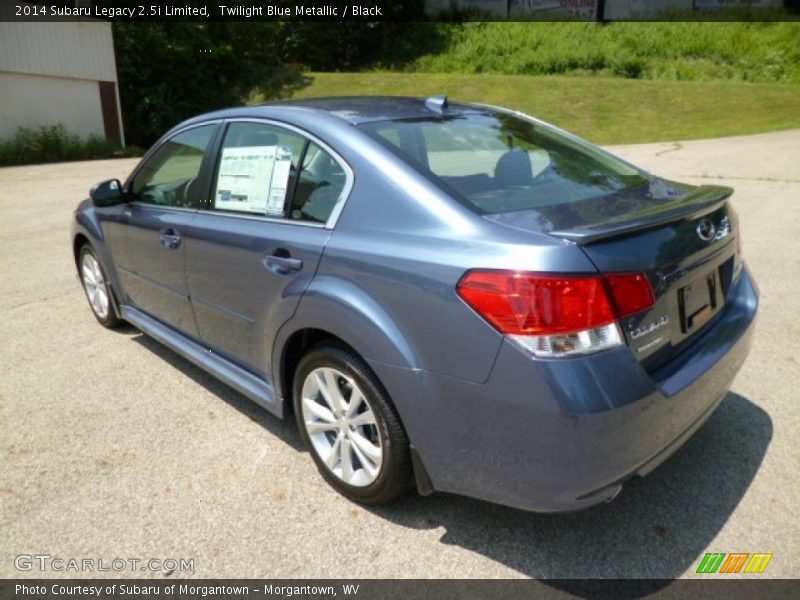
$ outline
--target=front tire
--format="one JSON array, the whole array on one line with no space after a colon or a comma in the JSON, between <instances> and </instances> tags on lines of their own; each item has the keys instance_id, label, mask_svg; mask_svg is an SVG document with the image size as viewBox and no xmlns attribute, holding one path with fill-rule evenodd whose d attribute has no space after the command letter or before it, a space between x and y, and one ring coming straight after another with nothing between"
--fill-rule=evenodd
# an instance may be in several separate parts
<instances>
[{"instance_id":1,"label":"front tire","mask_svg":"<svg viewBox=\"0 0 800 600\"><path fill-rule=\"evenodd\" d=\"M85 244L80 250L78 258L78 267L80 278L90 306L95 317L100 324L107 328L117 328L123 323L116 315L112 303L111 289L106 276L94 251L89 244Z\"/></svg>"},{"instance_id":2,"label":"front tire","mask_svg":"<svg viewBox=\"0 0 800 600\"><path fill-rule=\"evenodd\" d=\"M311 349L300 362L295 373L293 394L295 414L301 436L321 474L329 484L347 498L360 503L376 505L391 502L411 489L413 480L408 438L393 404L377 378L359 356L339 344L324 343Z\"/></svg>"}]
</instances>

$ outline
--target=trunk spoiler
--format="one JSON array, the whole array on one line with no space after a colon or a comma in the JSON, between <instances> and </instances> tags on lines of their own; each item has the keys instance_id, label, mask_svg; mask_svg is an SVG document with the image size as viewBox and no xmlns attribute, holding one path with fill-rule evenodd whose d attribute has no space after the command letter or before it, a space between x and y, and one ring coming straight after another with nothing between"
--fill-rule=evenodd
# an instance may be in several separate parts
<instances>
[{"instance_id":1,"label":"trunk spoiler","mask_svg":"<svg viewBox=\"0 0 800 600\"><path fill-rule=\"evenodd\" d=\"M604 239L655 228L671 222L696 219L717 209L728 199L733 192L731 188L719 186L701 186L682 198L663 203L659 203L632 214L625 215L619 218L611 219L585 227L563 230L548 231L549 235L570 241L582 245L593 243Z\"/></svg>"}]
</instances>

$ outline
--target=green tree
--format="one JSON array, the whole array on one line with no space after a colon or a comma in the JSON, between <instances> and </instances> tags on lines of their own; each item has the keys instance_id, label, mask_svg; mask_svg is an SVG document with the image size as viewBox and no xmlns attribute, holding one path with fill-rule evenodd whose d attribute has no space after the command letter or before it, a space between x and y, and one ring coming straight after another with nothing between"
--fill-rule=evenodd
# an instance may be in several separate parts
<instances>
[{"instance_id":1,"label":"green tree","mask_svg":"<svg viewBox=\"0 0 800 600\"><path fill-rule=\"evenodd\" d=\"M302 69L331 71L378 67L399 68L424 53L431 53L443 48L443 37L436 23L370 21L366 19L349 21L333 20L228 21L214 22L183 21L113 22L113 28L119 85L126 139L130 143L147 147L172 126L196 114L243 103L254 92L267 99L283 96L306 81L301 74ZM400 0L384 6L384 18L407 19L422 18L424 3L420 0ZM276 4L295 5L288 0L276 0Z\"/></svg>"},{"instance_id":2,"label":"green tree","mask_svg":"<svg viewBox=\"0 0 800 600\"><path fill-rule=\"evenodd\" d=\"M285 70L280 43L282 24L269 22L219 22L211 24L192 22L162 22L140 23L114 22L113 29L122 109L127 142L147 147L170 127L187 118L203 112L241 103L253 88L275 79L275 75Z\"/></svg>"}]
</instances>

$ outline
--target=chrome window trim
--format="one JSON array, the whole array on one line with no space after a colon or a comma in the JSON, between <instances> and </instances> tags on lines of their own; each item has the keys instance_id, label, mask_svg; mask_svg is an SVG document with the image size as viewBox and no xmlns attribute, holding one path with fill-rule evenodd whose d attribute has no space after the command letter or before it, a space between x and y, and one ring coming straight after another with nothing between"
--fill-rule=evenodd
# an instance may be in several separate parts
<instances>
[{"instance_id":1,"label":"chrome window trim","mask_svg":"<svg viewBox=\"0 0 800 600\"><path fill-rule=\"evenodd\" d=\"M273 119L256 117L235 117L224 120L225 124L243 122L258 123L270 125L288 130L298 134L321 147L338 163L345 173L345 184L329 217L325 223L321 223L283 218L276 218L244 213L240 214L213 209L211 198L206 201L208 208L199 210L226 217L252 219L262 221L318 228L334 229L354 186L354 171L341 155L325 142L309 132L301 128L291 124ZM219 146L215 160L215 173L219 154L224 143L224 136ZM212 180L211 185L215 186L216 182Z\"/></svg>"},{"instance_id":2,"label":"chrome window trim","mask_svg":"<svg viewBox=\"0 0 800 600\"><path fill-rule=\"evenodd\" d=\"M138 201L134 201L126 204L129 206L135 206L139 208L146 209L168 210L178 212L194 213L198 212L199 208L194 208L162 205Z\"/></svg>"},{"instance_id":3,"label":"chrome window trim","mask_svg":"<svg viewBox=\"0 0 800 600\"><path fill-rule=\"evenodd\" d=\"M326 223L312 222L262 216L254 213L247 213L243 212L239 214L233 211L229 212L218 210L201 208L196 211L200 215L204 214L235 219L241 219L252 220L261 222L276 223L288 225L301 226L322 229L330 229Z\"/></svg>"}]
</instances>

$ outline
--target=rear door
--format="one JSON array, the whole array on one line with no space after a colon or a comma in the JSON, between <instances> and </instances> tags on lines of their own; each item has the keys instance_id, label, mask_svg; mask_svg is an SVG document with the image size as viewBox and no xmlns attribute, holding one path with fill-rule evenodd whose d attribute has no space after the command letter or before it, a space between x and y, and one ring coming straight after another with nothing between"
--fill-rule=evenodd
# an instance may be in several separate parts
<instances>
[{"instance_id":1,"label":"rear door","mask_svg":"<svg viewBox=\"0 0 800 600\"><path fill-rule=\"evenodd\" d=\"M186 334L196 338L198 334L188 296L185 271L185 251L184 236L202 198L204 185L202 166L207 157L207 151L220 124L215 123L197 126L181 131L163 143L145 160L129 182L126 191L127 203L122 211L120 222L121 238L113 253L124 295L122 303L133 305Z\"/></svg>"},{"instance_id":2,"label":"rear door","mask_svg":"<svg viewBox=\"0 0 800 600\"><path fill-rule=\"evenodd\" d=\"M321 142L311 139L300 131L276 123L260 121L236 121L228 124L218 153L209 188L210 201L192 220L186 243L186 267L188 286L201 339L207 346L262 376L267 375L274 335L283 323L292 316L301 296L315 273L340 204L344 200L352 179L349 167Z\"/></svg>"}]
</instances>

